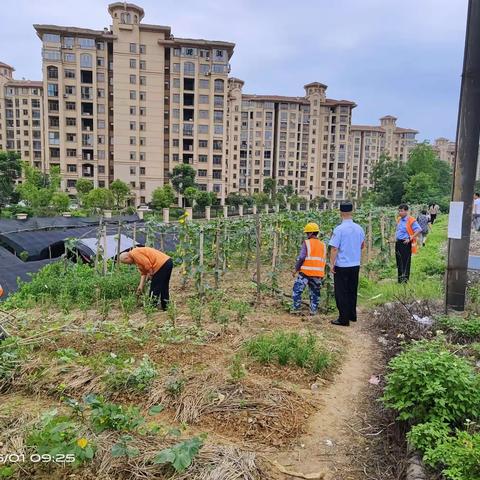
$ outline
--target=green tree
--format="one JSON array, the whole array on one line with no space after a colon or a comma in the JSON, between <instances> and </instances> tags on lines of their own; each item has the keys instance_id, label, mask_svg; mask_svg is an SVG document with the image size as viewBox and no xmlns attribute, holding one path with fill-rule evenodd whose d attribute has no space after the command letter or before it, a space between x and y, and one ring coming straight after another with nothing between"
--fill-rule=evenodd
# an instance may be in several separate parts
<instances>
[{"instance_id":1,"label":"green tree","mask_svg":"<svg viewBox=\"0 0 480 480\"><path fill-rule=\"evenodd\" d=\"M174 167L171 178L171 182L175 190L179 193L183 195L186 189L187 188L195 186L195 177L196 173L194 168L187 164L182 164Z\"/></svg>"},{"instance_id":2,"label":"green tree","mask_svg":"<svg viewBox=\"0 0 480 480\"><path fill-rule=\"evenodd\" d=\"M81 178L77 180L76 184L77 196L77 200L80 205L83 205L84 199L87 194L94 188L94 185L92 181L85 178Z\"/></svg>"},{"instance_id":3,"label":"green tree","mask_svg":"<svg viewBox=\"0 0 480 480\"><path fill-rule=\"evenodd\" d=\"M99 210L103 210L111 208L114 202L114 197L111 191L105 188L94 188L86 195L85 199L85 203L87 207Z\"/></svg>"},{"instance_id":4,"label":"green tree","mask_svg":"<svg viewBox=\"0 0 480 480\"><path fill-rule=\"evenodd\" d=\"M252 195L254 202L258 207L262 207L268 204L270 200L269 195L266 193L263 192L259 193L255 193Z\"/></svg>"},{"instance_id":5,"label":"green tree","mask_svg":"<svg viewBox=\"0 0 480 480\"><path fill-rule=\"evenodd\" d=\"M199 191L196 198L196 202L198 206L203 208L207 206L211 206L217 199L217 194L216 196L215 192L211 192Z\"/></svg>"},{"instance_id":6,"label":"green tree","mask_svg":"<svg viewBox=\"0 0 480 480\"><path fill-rule=\"evenodd\" d=\"M20 155L16 152L10 151L4 152L0 150L0 206L11 202L15 196L15 179L19 177L21 173L22 167L20 159Z\"/></svg>"},{"instance_id":7,"label":"green tree","mask_svg":"<svg viewBox=\"0 0 480 480\"><path fill-rule=\"evenodd\" d=\"M24 162L22 166L24 180L22 184L17 186L17 191L19 194L21 199L24 200L27 205L34 209L47 208L51 205L52 196L58 189L60 185L60 171L59 167L51 167L48 175L43 173L38 169Z\"/></svg>"},{"instance_id":8,"label":"green tree","mask_svg":"<svg viewBox=\"0 0 480 480\"><path fill-rule=\"evenodd\" d=\"M175 200L175 194L173 189L171 185L167 184L162 187L159 187L154 190L152 194L152 204L155 209L169 208L174 202Z\"/></svg>"},{"instance_id":9,"label":"green tree","mask_svg":"<svg viewBox=\"0 0 480 480\"><path fill-rule=\"evenodd\" d=\"M435 195L435 188L431 176L424 172L411 176L405 186L405 192L403 198L404 201L411 204L426 203L430 202Z\"/></svg>"},{"instance_id":10,"label":"green tree","mask_svg":"<svg viewBox=\"0 0 480 480\"><path fill-rule=\"evenodd\" d=\"M294 193L294 189L292 185L285 185L278 189L278 192L284 195L288 201L288 198L292 196Z\"/></svg>"},{"instance_id":11,"label":"green tree","mask_svg":"<svg viewBox=\"0 0 480 480\"><path fill-rule=\"evenodd\" d=\"M404 163L391 159L387 154L382 154L377 163L373 166L372 173L373 189L375 202L379 205L397 205L401 203L405 192L405 184L408 180L408 176L407 169Z\"/></svg>"},{"instance_id":12,"label":"green tree","mask_svg":"<svg viewBox=\"0 0 480 480\"><path fill-rule=\"evenodd\" d=\"M125 202L130 193L130 189L128 185L124 182L118 179L110 184L109 188L113 195L114 201L117 208L125 206Z\"/></svg>"},{"instance_id":13,"label":"green tree","mask_svg":"<svg viewBox=\"0 0 480 480\"><path fill-rule=\"evenodd\" d=\"M199 192L199 191L196 187L190 186L186 188L185 187L183 194L185 198L188 203L188 206L193 207L198 196Z\"/></svg>"},{"instance_id":14,"label":"green tree","mask_svg":"<svg viewBox=\"0 0 480 480\"><path fill-rule=\"evenodd\" d=\"M63 212L69 209L70 201L69 195L63 192L54 192L52 196L51 202L53 207L54 207L57 212Z\"/></svg>"},{"instance_id":15,"label":"green tree","mask_svg":"<svg viewBox=\"0 0 480 480\"><path fill-rule=\"evenodd\" d=\"M263 192L267 194L268 194L269 198L273 198L274 193L275 195L276 187L276 180L272 178L269 177L264 180L263 187Z\"/></svg>"}]
</instances>

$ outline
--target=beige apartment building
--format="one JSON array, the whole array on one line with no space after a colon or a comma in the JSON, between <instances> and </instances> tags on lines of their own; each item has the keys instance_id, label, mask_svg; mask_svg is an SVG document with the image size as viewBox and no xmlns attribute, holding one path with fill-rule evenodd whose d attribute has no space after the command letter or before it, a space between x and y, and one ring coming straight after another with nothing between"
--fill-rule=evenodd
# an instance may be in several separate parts
<instances>
[{"instance_id":1,"label":"beige apartment building","mask_svg":"<svg viewBox=\"0 0 480 480\"><path fill-rule=\"evenodd\" d=\"M216 192L223 197L225 190L223 186L226 175L226 144L225 140L227 99L226 93L230 59L234 47L233 43L177 38L172 35L170 27L142 23L144 10L133 4L118 2L107 7L113 24L110 29L97 30L49 25L33 25L43 43L44 108L46 113L46 164L60 166L65 189L74 194L76 179L83 177L91 179L96 187L106 186L116 178L130 185L138 203L149 202L154 189L168 183L169 173L181 162L191 164L197 171L199 188Z\"/></svg>"},{"instance_id":2,"label":"beige apartment building","mask_svg":"<svg viewBox=\"0 0 480 480\"><path fill-rule=\"evenodd\" d=\"M440 137L435 140L432 147L437 154L440 160L447 162L453 168L455 158L456 148L456 143L447 139L448 138Z\"/></svg>"},{"instance_id":3,"label":"beige apartment building","mask_svg":"<svg viewBox=\"0 0 480 480\"><path fill-rule=\"evenodd\" d=\"M229 78L228 138L229 154L229 166L226 187L229 192L240 192L251 193L262 192L265 178L275 178L278 187L289 185L300 195L310 199L319 196L335 199L344 199L347 193L346 183L348 139L352 113L355 103L347 100L334 100L326 98L326 85L316 82L305 85L305 97L295 97L264 95L250 95L242 93L244 82L235 78Z\"/></svg>"},{"instance_id":4,"label":"beige apartment building","mask_svg":"<svg viewBox=\"0 0 480 480\"><path fill-rule=\"evenodd\" d=\"M406 162L410 151L415 147L416 141L415 137L418 131L413 129L398 127L396 124L397 118L390 115L380 118L380 126L356 125L352 125L349 141L348 184L348 190L351 196L358 197L363 190L368 190L373 186L371 175L373 167L380 157L382 153L388 154L391 158Z\"/></svg>"},{"instance_id":5,"label":"beige apartment building","mask_svg":"<svg viewBox=\"0 0 480 480\"><path fill-rule=\"evenodd\" d=\"M14 68L0 61L0 150L14 150L20 152L22 158L38 168L44 169L44 159L43 118L43 85L41 81L18 80L13 79Z\"/></svg>"}]
</instances>

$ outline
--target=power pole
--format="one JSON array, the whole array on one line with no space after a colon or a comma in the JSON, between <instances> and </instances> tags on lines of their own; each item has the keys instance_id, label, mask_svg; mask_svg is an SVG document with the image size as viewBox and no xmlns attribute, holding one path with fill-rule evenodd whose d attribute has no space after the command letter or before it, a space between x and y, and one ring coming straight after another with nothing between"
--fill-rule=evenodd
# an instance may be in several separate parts
<instances>
[{"instance_id":1,"label":"power pole","mask_svg":"<svg viewBox=\"0 0 480 480\"><path fill-rule=\"evenodd\" d=\"M473 197L477 166L480 130L480 0L469 0L468 8L463 68L457 129L452 201L463 202L462 232L461 239L449 239L448 246L448 264L446 284L446 308L464 311L467 279L467 269L469 252Z\"/></svg>"}]
</instances>

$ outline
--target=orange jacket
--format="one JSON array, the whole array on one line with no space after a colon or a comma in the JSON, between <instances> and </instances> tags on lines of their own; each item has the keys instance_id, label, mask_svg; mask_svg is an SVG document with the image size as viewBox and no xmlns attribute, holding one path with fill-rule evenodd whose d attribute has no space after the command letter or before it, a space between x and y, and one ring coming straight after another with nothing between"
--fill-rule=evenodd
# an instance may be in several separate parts
<instances>
[{"instance_id":1,"label":"orange jacket","mask_svg":"<svg viewBox=\"0 0 480 480\"><path fill-rule=\"evenodd\" d=\"M310 239L305 240L307 251L307 256L300 268L300 272L307 276L316 277L325 277L326 255L326 248L325 243L320 240L315 238Z\"/></svg>"},{"instance_id":2,"label":"orange jacket","mask_svg":"<svg viewBox=\"0 0 480 480\"><path fill-rule=\"evenodd\" d=\"M143 275L153 274L157 272L170 258L169 256L160 251L150 247L138 247L133 249L129 252L140 272Z\"/></svg>"},{"instance_id":3,"label":"orange jacket","mask_svg":"<svg viewBox=\"0 0 480 480\"><path fill-rule=\"evenodd\" d=\"M417 241L416 237L413 237L415 233L412 226L416 220L413 216L408 216L407 219L406 225L406 229L411 239L411 250L413 254L416 254L418 250L417 245ZM400 217L399 216L397 219L397 225L400 221Z\"/></svg>"}]
</instances>

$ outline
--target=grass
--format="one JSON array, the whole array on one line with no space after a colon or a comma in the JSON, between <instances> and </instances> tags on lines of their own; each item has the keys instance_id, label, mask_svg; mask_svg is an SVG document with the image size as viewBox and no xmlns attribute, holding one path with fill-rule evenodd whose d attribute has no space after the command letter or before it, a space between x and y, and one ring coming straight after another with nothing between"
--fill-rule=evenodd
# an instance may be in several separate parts
<instances>
[{"instance_id":1,"label":"grass","mask_svg":"<svg viewBox=\"0 0 480 480\"><path fill-rule=\"evenodd\" d=\"M331 366L334 360L331 354L323 346L318 344L318 339L313 333L303 334L292 332L279 331L271 333L260 335L249 340L245 344L245 349L248 355L261 363L266 364L278 363L281 366L294 365L307 370L314 374L319 374L323 372Z\"/></svg>"},{"instance_id":2,"label":"grass","mask_svg":"<svg viewBox=\"0 0 480 480\"><path fill-rule=\"evenodd\" d=\"M419 252L412 257L412 264L410 280L407 284L398 284L395 262L395 258L378 273L376 277L367 278L366 276L361 276L359 287L359 302L364 305L370 307L392 301L398 298L412 297L418 299L440 299L443 294L443 277L446 267L446 261L444 249L446 238L448 218L444 216L435 223L433 229L430 233L425 247L419 247ZM386 278L379 282L378 278Z\"/></svg>"}]
</instances>

